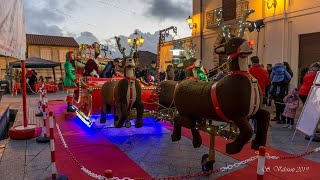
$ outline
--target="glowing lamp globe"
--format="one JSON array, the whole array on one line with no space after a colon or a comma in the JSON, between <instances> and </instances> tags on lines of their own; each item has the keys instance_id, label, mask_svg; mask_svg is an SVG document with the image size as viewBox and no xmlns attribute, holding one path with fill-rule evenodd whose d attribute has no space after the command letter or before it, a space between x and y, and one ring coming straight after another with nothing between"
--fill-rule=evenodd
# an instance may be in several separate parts
<instances>
[{"instance_id":1,"label":"glowing lamp globe","mask_svg":"<svg viewBox=\"0 0 320 180\"><path fill-rule=\"evenodd\" d=\"M130 44L132 43L132 39L131 38L127 38L127 43Z\"/></svg>"},{"instance_id":2,"label":"glowing lamp globe","mask_svg":"<svg viewBox=\"0 0 320 180\"><path fill-rule=\"evenodd\" d=\"M139 40L141 45L142 44L143 44L145 40L142 36L141 36Z\"/></svg>"}]
</instances>

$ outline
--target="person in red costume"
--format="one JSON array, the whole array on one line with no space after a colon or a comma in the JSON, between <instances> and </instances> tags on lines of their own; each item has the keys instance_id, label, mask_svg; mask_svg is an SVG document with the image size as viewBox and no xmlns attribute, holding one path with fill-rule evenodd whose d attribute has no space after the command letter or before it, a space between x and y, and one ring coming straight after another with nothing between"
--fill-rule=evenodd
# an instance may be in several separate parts
<instances>
[{"instance_id":1,"label":"person in red costume","mask_svg":"<svg viewBox=\"0 0 320 180\"><path fill-rule=\"evenodd\" d=\"M267 99L265 97L266 91L265 93L266 87L270 84L270 80L268 72L264 68L263 69L259 63L259 58L256 56L252 56L251 59L252 65L249 70L250 74L256 79L258 80L258 83L260 87L264 97L264 103Z\"/></svg>"}]
</instances>

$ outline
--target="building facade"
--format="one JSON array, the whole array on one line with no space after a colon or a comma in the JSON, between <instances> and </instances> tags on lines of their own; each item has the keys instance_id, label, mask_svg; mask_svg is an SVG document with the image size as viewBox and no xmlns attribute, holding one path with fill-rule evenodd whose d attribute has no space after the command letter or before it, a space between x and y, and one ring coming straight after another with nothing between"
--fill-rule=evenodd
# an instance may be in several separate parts
<instances>
[{"instance_id":1,"label":"building facade","mask_svg":"<svg viewBox=\"0 0 320 180\"><path fill-rule=\"evenodd\" d=\"M67 37L53 36L41 35L27 34L27 58L36 57L43 59L61 63L62 64L62 68L64 71L64 64L66 60L65 57L67 52L71 50L71 51L75 52L78 50L79 46L78 44L73 37ZM52 73L52 69L36 69L38 76L49 77L53 77ZM61 75L57 73L57 79L59 79ZM59 69L56 69L56 73L60 71Z\"/></svg>"},{"instance_id":2,"label":"building facade","mask_svg":"<svg viewBox=\"0 0 320 180\"><path fill-rule=\"evenodd\" d=\"M258 55L262 64L273 64L280 62L287 61L290 65L294 73L292 85L297 86L301 82L301 78L305 69L310 66L311 63L319 61L320 53L320 27L315 21L320 18L320 1L318 0L235 0L193 0L193 23L197 24L192 30L192 38L198 49L197 58L202 58L205 68L210 69L226 61L226 56L219 56L214 53L214 48L225 41L221 35L214 16L214 10L222 8L223 12L222 15L226 23L232 26L231 34L236 35L240 20L246 8L254 9L256 12L250 15L248 21L255 21L263 19L265 26L258 32L256 31L252 32L246 31L244 38L255 41L255 46L253 55Z\"/></svg>"}]
</instances>

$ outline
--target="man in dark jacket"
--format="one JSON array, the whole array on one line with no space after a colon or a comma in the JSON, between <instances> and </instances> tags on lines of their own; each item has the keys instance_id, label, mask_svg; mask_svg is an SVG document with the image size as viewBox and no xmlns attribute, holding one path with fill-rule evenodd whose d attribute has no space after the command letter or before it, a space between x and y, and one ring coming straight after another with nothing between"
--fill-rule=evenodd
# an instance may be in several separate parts
<instances>
[{"instance_id":1,"label":"man in dark jacket","mask_svg":"<svg viewBox=\"0 0 320 180\"><path fill-rule=\"evenodd\" d=\"M115 59L112 61L108 62L103 71L100 77L103 78L112 78L113 75L116 75L116 71L115 69L119 62L119 59L115 58L117 59Z\"/></svg>"},{"instance_id":2,"label":"man in dark jacket","mask_svg":"<svg viewBox=\"0 0 320 180\"><path fill-rule=\"evenodd\" d=\"M158 77L158 72L156 67L156 63L157 62L153 61L151 62L151 66L148 70L148 76L153 76L154 78L154 83L156 86L157 80L158 82L157 75ZM147 79L149 83L149 78L147 78Z\"/></svg>"}]
</instances>

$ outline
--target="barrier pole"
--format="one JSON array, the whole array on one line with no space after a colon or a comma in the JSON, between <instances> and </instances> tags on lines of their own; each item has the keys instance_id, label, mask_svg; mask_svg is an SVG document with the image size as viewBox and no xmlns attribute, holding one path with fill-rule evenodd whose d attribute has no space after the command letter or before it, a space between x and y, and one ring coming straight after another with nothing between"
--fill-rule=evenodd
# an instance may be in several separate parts
<instances>
[{"instance_id":1,"label":"barrier pole","mask_svg":"<svg viewBox=\"0 0 320 180\"><path fill-rule=\"evenodd\" d=\"M55 152L54 135L54 123L53 112L51 111L49 112L49 116L50 134L50 140L51 158L51 167L52 171L51 178L55 180L66 180L68 179L65 175L57 173L56 162Z\"/></svg>"},{"instance_id":2,"label":"barrier pole","mask_svg":"<svg viewBox=\"0 0 320 180\"><path fill-rule=\"evenodd\" d=\"M50 142L50 138L47 135L46 120L47 118L46 107L43 103L42 108L43 124L42 129L42 133L40 137L36 138L36 142L41 143L46 143Z\"/></svg>"},{"instance_id":3,"label":"barrier pole","mask_svg":"<svg viewBox=\"0 0 320 180\"><path fill-rule=\"evenodd\" d=\"M26 91L26 73L25 60L21 60L22 76L22 95L23 113L24 127L25 129L28 125L27 112Z\"/></svg>"},{"instance_id":4,"label":"barrier pole","mask_svg":"<svg viewBox=\"0 0 320 180\"><path fill-rule=\"evenodd\" d=\"M257 180L263 180L264 174L265 164L265 160L266 148L264 146L260 146L259 149L258 163L257 168Z\"/></svg>"}]
</instances>

